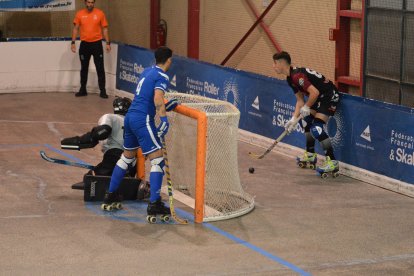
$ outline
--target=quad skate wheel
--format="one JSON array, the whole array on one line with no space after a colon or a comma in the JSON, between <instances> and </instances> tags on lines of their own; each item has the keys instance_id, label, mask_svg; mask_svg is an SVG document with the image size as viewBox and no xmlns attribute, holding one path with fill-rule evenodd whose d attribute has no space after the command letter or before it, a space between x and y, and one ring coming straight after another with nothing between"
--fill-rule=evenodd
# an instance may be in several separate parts
<instances>
[{"instance_id":1,"label":"quad skate wheel","mask_svg":"<svg viewBox=\"0 0 414 276\"><path fill-rule=\"evenodd\" d=\"M170 219L169 215L162 215L161 218L162 221L165 222L169 222L170 220Z\"/></svg>"},{"instance_id":2,"label":"quad skate wheel","mask_svg":"<svg viewBox=\"0 0 414 276\"><path fill-rule=\"evenodd\" d=\"M315 169L315 165L314 164L310 164L309 167L310 169L314 170Z\"/></svg>"},{"instance_id":3,"label":"quad skate wheel","mask_svg":"<svg viewBox=\"0 0 414 276\"><path fill-rule=\"evenodd\" d=\"M107 211L112 211L113 209L114 208L110 205L106 204L102 204L101 207L102 210Z\"/></svg>"},{"instance_id":4,"label":"quad skate wheel","mask_svg":"<svg viewBox=\"0 0 414 276\"><path fill-rule=\"evenodd\" d=\"M147 221L152 224L156 223L157 220L155 216L147 216Z\"/></svg>"},{"instance_id":5,"label":"quad skate wheel","mask_svg":"<svg viewBox=\"0 0 414 276\"><path fill-rule=\"evenodd\" d=\"M102 204L101 207L102 210L105 211L112 211L113 209L114 208L110 205L106 204Z\"/></svg>"},{"instance_id":6,"label":"quad skate wheel","mask_svg":"<svg viewBox=\"0 0 414 276\"><path fill-rule=\"evenodd\" d=\"M305 168L306 166L303 162L299 162L298 165L300 168Z\"/></svg>"},{"instance_id":7,"label":"quad skate wheel","mask_svg":"<svg viewBox=\"0 0 414 276\"><path fill-rule=\"evenodd\" d=\"M122 209L122 204L118 202L119 203L113 203L112 207L113 205L113 208L120 210Z\"/></svg>"},{"instance_id":8,"label":"quad skate wheel","mask_svg":"<svg viewBox=\"0 0 414 276\"><path fill-rule=\"evenodd\" d=\"M328 174L326 173L322 173L321 176L322 179L326 179L328 176Z\"/></svg>"},{"instance_id":9,"label":"quad skate wheel","mask_svg":"<svg viewBox=\"0 0 414 276\"><path fill-rule=\"evenodd\" d=\"M334 172L336 173L333 173L332 177L333 175L333 178L335 178L339 177L339 172Z\"/></svg>"}]
</instances>

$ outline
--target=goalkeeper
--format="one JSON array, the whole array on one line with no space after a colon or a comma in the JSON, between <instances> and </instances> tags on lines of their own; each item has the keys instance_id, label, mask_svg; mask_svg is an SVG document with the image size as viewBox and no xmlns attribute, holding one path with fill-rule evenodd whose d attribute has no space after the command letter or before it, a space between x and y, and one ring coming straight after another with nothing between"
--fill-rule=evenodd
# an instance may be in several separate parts
<instances>
[{"instance_id":1,"label":"goalkeeper","mask_svg":"<svg viewBox=\"0 0 414 276\"><path fill-rule=\"evenodd\" d=\"M102 143L103 160L85 175L111 176L116 164L123 152L123 141L124 117L127 112L129 107L131 104L131 99L118 97L114 99L113 104L114 114L109 113L102 116L98 121L98 125L84 135L66 138L61 141L61 148L63 149L78 150L95 147L100 141L104 141ZM138 199L148 198L149 194L149 183L142 180L142 185L140 185L138 193ZM135 177L136 173L136 163L126 173L126 177ZM171 110L177 105L177 101L174 99L167 103L167 107ZM77 187L83 189L83 187Z\"/></svg>"}]
</instances>

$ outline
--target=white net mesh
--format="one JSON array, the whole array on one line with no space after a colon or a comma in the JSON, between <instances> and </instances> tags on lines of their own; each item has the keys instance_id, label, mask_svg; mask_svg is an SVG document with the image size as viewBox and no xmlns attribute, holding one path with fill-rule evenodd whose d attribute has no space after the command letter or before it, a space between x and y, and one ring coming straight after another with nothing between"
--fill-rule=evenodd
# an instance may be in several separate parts
<instances>
[{"instance_id":1,"label":"white net mesh","mask_svg":"<svg viewBox=\"0 0 414 276\"><path fill-rule=\"evenodd\" d=\"M254 198L243 190L238 172L237 139L240 114L237 108L227 102L207 98L199 96L180 93L166 93L166 99L176 98L185 106L204 112L207 116L207 145L206 154L204 204L204 221L227 219L245 214L254 208ZM196 171L197 131L197 120L175 112L169 112L170 129L166 139L171 177L174 189L181 192L194 199L195 195Z\"/></svg>"}]
</instances>

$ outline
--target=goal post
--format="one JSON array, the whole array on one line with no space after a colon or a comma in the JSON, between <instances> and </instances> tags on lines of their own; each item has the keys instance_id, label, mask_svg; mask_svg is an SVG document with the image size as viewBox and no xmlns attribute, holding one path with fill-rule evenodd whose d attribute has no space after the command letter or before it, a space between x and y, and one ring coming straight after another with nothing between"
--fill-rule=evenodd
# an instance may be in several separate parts
<instances>
[{"instance_id":1,"label":"goal post","mask_svg":"<svg viewBox=\"0 0 414 276\"><path fill-rule=\"evenodd\" d=\"M171 175L175 198L194 208L194 221L198 223L227 219L243 215L254 209L254 198L243 190L238 171L237 145L238 125L240 117L240 111L228 102L211 99L195 95L180 93L166 93L166 99L176 98L181 104L175 108L174 112L169 112L170 130L166 137L166 141L170 164Z\"/></svg>"},{"instance_id":2,"label":"goal post","mask_svg":"<svg viewBox=\"0 0 414 276\"><path fill-rule=\"evenodd\" d=\"M206 158L207 140L207 119L206 114L196 109L191 108L183 105L179 105L174 111L180 114L195 119L197 122L197 147L196 156L195 189L195 208L194 213L195 217L195 221L199 223L203 221L204 205L204 195Z\"/></svg>"}]
</instances>

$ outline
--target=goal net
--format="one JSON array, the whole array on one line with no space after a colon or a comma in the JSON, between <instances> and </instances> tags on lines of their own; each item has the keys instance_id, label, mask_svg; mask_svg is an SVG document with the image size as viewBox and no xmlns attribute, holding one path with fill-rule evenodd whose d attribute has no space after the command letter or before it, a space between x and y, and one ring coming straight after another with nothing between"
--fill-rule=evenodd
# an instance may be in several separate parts
<instances>
[{"instance_id":1,"label":"goal net","mask_svg":"<svg viewBox=\"0 0 414 276\"><path fill-rule=\"evenodd\" d=\"M230 103L194 95L179 93L166 93L166 99L176 98L181 104L174 111L168 113L170 128L166 138L166 144L171 177L174 189L174 197L194 208L195 222L223 220L246 214L254 208L254 198L243 190L240 180L238 169L238 127L240 116L239 110Z\"/></svg>"}]
</instances>

